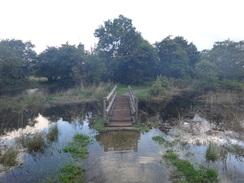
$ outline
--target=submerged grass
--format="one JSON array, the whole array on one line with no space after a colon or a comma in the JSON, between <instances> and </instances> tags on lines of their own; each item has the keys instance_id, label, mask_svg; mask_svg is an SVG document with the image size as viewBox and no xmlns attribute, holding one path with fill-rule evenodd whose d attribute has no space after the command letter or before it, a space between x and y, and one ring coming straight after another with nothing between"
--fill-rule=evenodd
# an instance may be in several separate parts
<instances>
[{"instance_id":1,"label":"submerged grass","mask_svg":"<svg viewBox=\"0 0 244 183\"><path fill-rule=\"evenodd\" d=\"M176 178L181 180L177 182L197 183L214 183L219 182L217 171L213 169L204 167L205 166L199 166L199 169L195 169L195 168L189 161L180 159L178 155L171 150L168 150L164 156L164 158L170 162L176 169L175 175L176 174L178 175L172 178Z\"/></svg>"},{"instance_id":2,"label":"submerged grass","mask_svg":"<svg viewBox=\"0 0 244 183\"><path fill-rule=\"evenodd\" d=\"M137 123L132 126L138 128L139 131L145 132L149 132L150 129L149 128L146 124L142 123Z\"/></svg>"},{"instance_id":3,"label":"submerged grass","mask_svg":"<svg viewBox=\"0 0 244 183\"><path fill-rule=\"evenodd\" d=\"M72 164L68 164L64 166L61 169L61 173L59 177L60 182L63 183L81 183L83 182L82 178L83 180L83 173L85 170L79 166L76 166Z\"/></svg>"},{"instance_id":4,"label":"submerged grass","mask_svg":"<svg viewBox=\"0 0 244 183\"><path fill-rule=\"evenodd\" d=\"M214 161L215 161L219 158L216 148L211 144L210 144L206 152L206 156L205 154L207 160Z\"/></svg>"},{"instance_id":5,"label":"submerged grass","mask_svg":"<svg viewBox=\"0 0 244 183\"><path fill-rule=\"evenodd\" d=\"M11 147L7 149L3 154L3 155L0 156L0 164L3 164L4 167L11 167L15 165L16 163L16 159L19 152L17 148L13 147Z\"/></svg>"},{"instance_id":6,"label":"submerged grass","mask_svg":"<svg viewBox=\"0 0 244 183\"><path fill-rule=\"evenodd\" d=\"M72 156L73 157L77 159L77 158L81 158L84 159L88 157L86 156L88 153L87 147L91 142L92 141L89 136L88 136L81 134L77 134L75 135L74 136L72 142L69 142L68 145L63 148L63 151L67 153L70 153Z\"/></svg>"}]
</instances>

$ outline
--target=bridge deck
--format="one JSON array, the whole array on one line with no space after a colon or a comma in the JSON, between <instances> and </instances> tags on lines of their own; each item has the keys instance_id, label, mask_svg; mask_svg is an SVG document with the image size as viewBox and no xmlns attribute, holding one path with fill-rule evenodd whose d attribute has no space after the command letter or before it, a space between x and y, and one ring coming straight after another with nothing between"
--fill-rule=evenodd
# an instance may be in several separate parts
<instances>
[{"instance_id":1,"label":"bridge deck","mask_svg":"<svg viewBox=\"0 0 244 183\"><path fill-rule=\"evenodd\" d=\"M109 123L108 124L106 128L107 129L133 129L132 125L133 123L133 119L131 115L130 109L129 98L128 96L117 96L115 100L114 108L110 117Z\"/></svg>"}]
</instances>

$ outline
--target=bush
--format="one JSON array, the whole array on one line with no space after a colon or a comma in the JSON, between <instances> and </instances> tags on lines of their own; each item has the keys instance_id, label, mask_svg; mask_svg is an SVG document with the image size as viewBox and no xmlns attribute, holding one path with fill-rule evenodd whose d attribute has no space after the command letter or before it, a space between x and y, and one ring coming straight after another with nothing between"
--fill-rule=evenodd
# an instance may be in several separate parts
<instances>
[{"instance_id":1,"label":"bush","mask_svg":"<svg viewBox=\"0 0 244 183\"><path fill-rule=\"evenodd\" d=\"M160 97L158 96L164 95L168 92L167 91L171 90L173 86L173 80L169 78L161 76L158 76L156 80L149 90L149 95L152 97Z\"/></svg>"}]
</instances>

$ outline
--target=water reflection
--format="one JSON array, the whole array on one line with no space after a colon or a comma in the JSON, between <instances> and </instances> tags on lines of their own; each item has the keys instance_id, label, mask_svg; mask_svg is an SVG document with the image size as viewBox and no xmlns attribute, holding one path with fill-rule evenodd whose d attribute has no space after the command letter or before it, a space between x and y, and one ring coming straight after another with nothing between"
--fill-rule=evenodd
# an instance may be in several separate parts
<instances>
[{"instance_id":1,"label":"water reflection","mask_svg":"<svg viewBox=\"0 0 244 183\"><path fill-rule=\"evenodd\" d=\"M100 146L101 144L104 148L105 153L106 152L111 151L119 151L120 153L124 153L129 151L138 152L138 140L140 140L140 132L134 131L108 131L102 133L96 137L96 140L100 142Z\"/></svg>"}]
</instances>

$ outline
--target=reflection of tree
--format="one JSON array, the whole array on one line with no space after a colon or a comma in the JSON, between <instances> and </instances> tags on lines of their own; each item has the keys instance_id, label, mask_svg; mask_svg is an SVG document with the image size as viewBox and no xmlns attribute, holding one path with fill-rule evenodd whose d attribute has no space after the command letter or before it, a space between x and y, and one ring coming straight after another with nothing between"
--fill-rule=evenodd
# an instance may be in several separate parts
<instances>
[{"instance_id":1,"label":"reflection of tree","mask_svg":"<svg viewBox=\"0 0 244 183\"><path fill-rule=\"evenodd\" d=\"M71 122L77 120L82 121L90 111L94 114L97 114L99 110L99 106L98 102L95 103L89 103L65 105L56 106L49 108L43 109L39 111L29 111L25 110L15 111L9 109L0 113L0 135L4 132L8 132L19 129L20 128L24 128L28 125L30 126L34 126L36 122L35 119L38 115L39 113L50 121L52 122L56 122L57 121L61 118L65 121Z\"/></svg>"},{"instance_id":2,"label":"reflection of tree","mask_svg":"<svg viewBox=\"0 0 244 183\"><path fill-rule=\"evenodd\" d=\"M98 140L103 147L104 145L104 150L105 152L110 151L132 151L137 152L138 150L138 140L140 140L140 132L134 131L128 131L122 130L124 131L110 131L104 132L96 136L97 142Z\"/></svg>"},{"instance_id":3,"label":"reflection of tree","mask_svg":"<svg viewBox=\"0 0 244 183\"><path fill-rule=\"evenodd\" d=\"M81 103L83 104L79 104L61 105L52 107L47 109L43 111L42 115L47 118L51 121L57 121L61 118L65 121L71 122L77 120L83 120L87 116L89 112L95 113L96 114L98 110L98 104L96 103Z\"/></svg>"}]
</instances>

